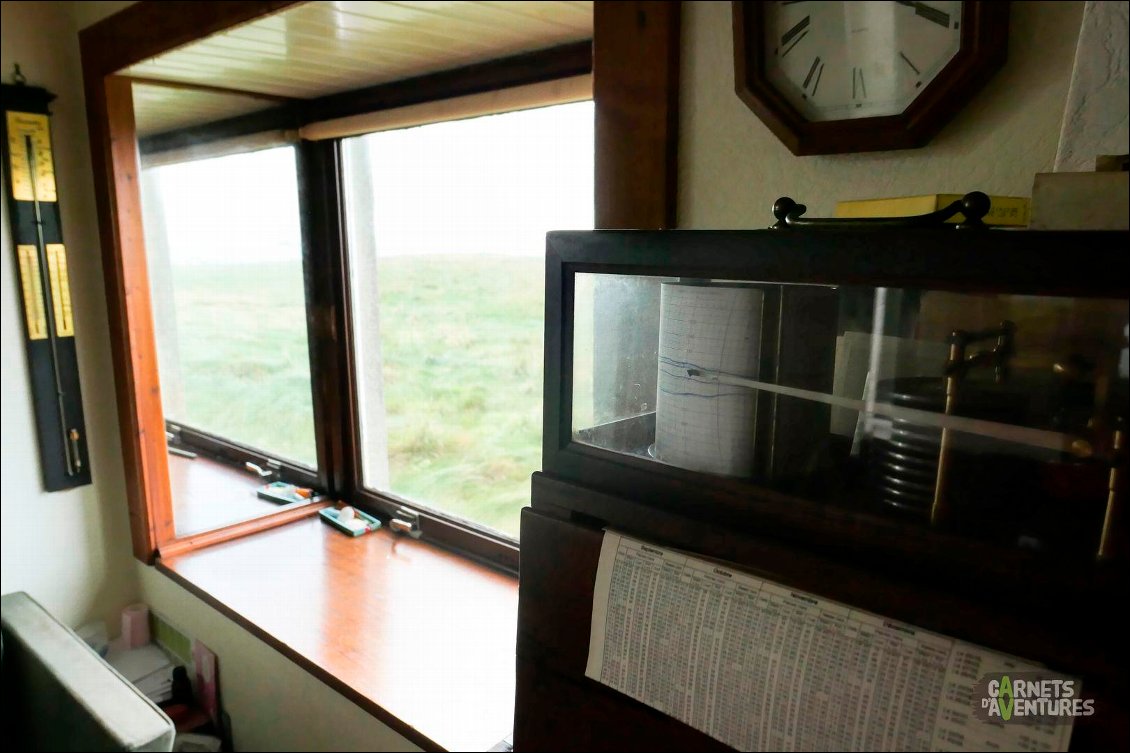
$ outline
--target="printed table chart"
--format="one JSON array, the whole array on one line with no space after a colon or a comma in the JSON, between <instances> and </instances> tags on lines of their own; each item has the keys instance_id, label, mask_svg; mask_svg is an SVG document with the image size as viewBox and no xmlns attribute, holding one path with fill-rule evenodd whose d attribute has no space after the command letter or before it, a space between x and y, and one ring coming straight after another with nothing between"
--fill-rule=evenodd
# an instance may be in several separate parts
<instances>
[{"instance_id":1,"label":"printed table chart","mask_svg":"<svg viewBox=\"0 0 1130 753\"><path fill-rule=\"evenodd\" d=\"M1038 751L1067 750L1071 723L1033 725L990 723L973 717L973 684L990 672L1038 672L1036 665L671 551L607 532L603 543L596 583L587 675L740 750L960 750L1015 749Z\"/></svg>"}]
</instances>

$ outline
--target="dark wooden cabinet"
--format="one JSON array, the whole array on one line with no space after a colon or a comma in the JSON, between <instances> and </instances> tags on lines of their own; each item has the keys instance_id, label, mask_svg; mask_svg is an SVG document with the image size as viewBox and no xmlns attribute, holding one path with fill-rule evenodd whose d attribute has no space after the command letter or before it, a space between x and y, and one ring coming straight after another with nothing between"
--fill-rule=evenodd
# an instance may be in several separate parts
<instances>
[{"instance_id":1,"label":"dark wooden cabinet","mask_svg":"<svg viewBox=\"0 0 1130 753\"><path fill-rule=\"evenodd\" d=\"M923 230L793 231L605 231L549 234L547 262L543 471L534 476L532 505L523 516L515 749L719 749L722 743L584 677L596 567L603 527L730 564L771 580L1079 676L1100 712L1077 720L1071 748L1127 746L1125 643L1111 607L1126 594L1125 445L1118 442L1126 411L1127 288L1116 263L1129 238L1126 233ZM666 454L673 431L707 431L714 452L728 458L724 473L695 469L695 454ZM743 347L749 372L737 375L724 366ZM632 316L609 316L618 295ZM726 353L699 347L716 334ZM700 416L694 400L724 405ZM692 394L691 407L670 400Z\"/></svg>"}]
</instances>

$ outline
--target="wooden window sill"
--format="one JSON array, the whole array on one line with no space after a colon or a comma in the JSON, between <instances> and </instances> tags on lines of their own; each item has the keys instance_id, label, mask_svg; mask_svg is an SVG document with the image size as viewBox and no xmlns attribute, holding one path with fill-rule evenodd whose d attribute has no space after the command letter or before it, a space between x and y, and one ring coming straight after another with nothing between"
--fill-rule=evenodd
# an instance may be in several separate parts
<instances>
[{"instance_id":1,"label":"wooden window sill","mask_svg":"<svg viewBox=\"0 0 1130 753\"><path fill-rule=\"evenodd\" d=\"M157 568L416 744L431 750L487 750L511 733L513 723L517 597L517 580L428 544L381 531L356 538L346 537L315 516L228 542L157 560Z\"/></svg>"},{"instance_id":2,"label":"wooden window sill","mask_svg":"<svg viewBox=\"0 0 1130 753\"><path fill-rule=\"evenodd\" d=\"M281 511L300 507L303 503L282 505L259 498L256 493L263 483L255 475L204 456L192 459L170 454L168 461L176 533L178 537L192 536L239 523L272 515Z\"/></svg>"}]
</instances>

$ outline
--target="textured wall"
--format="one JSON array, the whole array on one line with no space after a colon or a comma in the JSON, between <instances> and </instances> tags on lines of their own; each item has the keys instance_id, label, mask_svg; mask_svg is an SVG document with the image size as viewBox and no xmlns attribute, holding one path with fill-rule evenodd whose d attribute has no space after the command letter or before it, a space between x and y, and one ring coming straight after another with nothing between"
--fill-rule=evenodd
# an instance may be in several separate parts
<instances>
[{"instance_id":1,"label":"textured wall","mask_svg":"<svg viewBox=\"0 0 1130 753\"><path fill-rule=\"evenodd\" d=\"M75 28L80 30L133 4L133 0L77 0L67 3L70 7L70 12Z\"/></svg>"},{"instance_id":2,"label":"textured wall","mask_svg":"<svg viewBox=\"0 0 1130 753\"><path fill-rule=\"evenodd\" d=\"M679 172L679 226L688 228L763 227L771 222L770 206L776 198L786 194L809 205L811 216L830 216L836 200L974 190L1006 195L1030 195L1034 173L1052 170L1083 7L1083 2L1012 2L1009 62L928 146L915 150L814 157L795 157L734 94L733 52L730 2L684 3Z\"/></svg>"},{"instance_id":3,"label":"textured wall","mask_svg":"<svg viewBox=\"0 0 1130 753\"><path fill-rule=\"evenodd\" d=\"M1056 171L1091 171L1097 155L1126 154L1130 149L1130 127L1127 120L1130 107L1130 79L1128 75L1128 38L1130 34L1130 2L1096 2L1089 0L1086 4L1076 52L1074 66L1055 167Z\"/></svg>"}]
</instances>

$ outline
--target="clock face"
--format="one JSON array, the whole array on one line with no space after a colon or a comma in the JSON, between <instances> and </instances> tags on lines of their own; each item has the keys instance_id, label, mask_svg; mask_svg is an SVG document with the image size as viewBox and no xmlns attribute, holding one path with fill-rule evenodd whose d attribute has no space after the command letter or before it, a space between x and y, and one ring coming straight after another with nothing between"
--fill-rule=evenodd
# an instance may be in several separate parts
<instances>
[{"instance_id":1,"label":"clock face","mask_svg":"<svg viewBox=\"0 0 1130 753\"><path fill-rule=\"evenodd\" d=\"M870 1L828 2L766 2L764 62L766 79L809 121L829 121L901 114L960 50L962 2L908 2Z\"/></svg>"}]
</instances>

